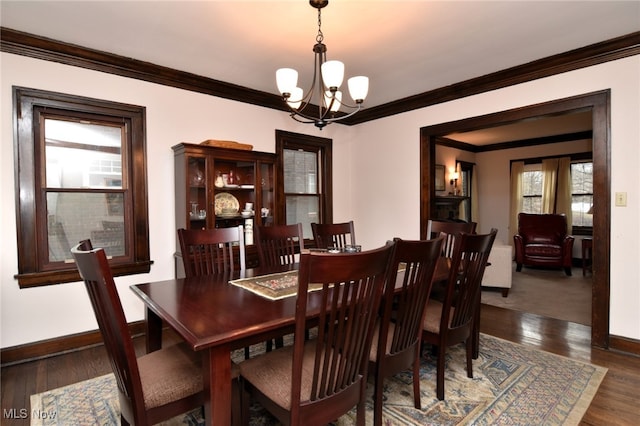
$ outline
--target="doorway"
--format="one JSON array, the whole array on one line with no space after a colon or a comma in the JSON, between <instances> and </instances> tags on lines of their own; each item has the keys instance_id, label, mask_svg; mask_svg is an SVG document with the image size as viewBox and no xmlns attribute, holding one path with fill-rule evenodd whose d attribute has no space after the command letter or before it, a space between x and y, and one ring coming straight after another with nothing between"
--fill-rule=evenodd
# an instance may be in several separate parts
<instances>
[{"instance_id":1,"label":"doorway","mask_svg":"<svg viewBox=\"0 0 640 426\"><path fill-rule=\"evenodd\" d=\"M593 238L595 243L593 249L593 268L592 323L591 342L593 346L608 348L609 332L610 283L609 278L610 260L609 256L610 240L610 198L611 194L610 181L610 91L606 90L597 92L491 114L421 128L420 141L421 184L420 203L421 207L420 214L421 238L426 238L427 223L432 214L432 202L435 198L435 156L436 140L448 134L498 126L541 117L557 115L578 111L591 111L592 117L593 185L594 209Z\"/></svg>"}]
</instances>

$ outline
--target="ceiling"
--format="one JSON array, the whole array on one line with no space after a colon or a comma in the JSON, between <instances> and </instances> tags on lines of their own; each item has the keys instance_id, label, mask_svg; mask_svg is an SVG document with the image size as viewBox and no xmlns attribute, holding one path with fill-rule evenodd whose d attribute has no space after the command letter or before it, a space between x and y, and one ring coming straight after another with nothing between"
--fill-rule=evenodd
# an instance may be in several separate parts
<instances>
[{"instance_id":1,"label":"ceiling","mask_svg":"<svg viewBox=\"0 0 640 426\"><path fill-rule=\"evenodd\" d=\"M329 59L340 59L346 64L346 76L367 75L370 79L370 90L364 106L373 107L634 32L640 31L640 1L464 1L332 0L322 11L322 29ZM275 72L279 67L293 67L300 72L300 87L308 87L313 63L312 49L317 31L317 11L304 0L263 1L11 1L1 0L0 5L0 24L4 27L144 61L270 93L276 93Z\"/></svg>"}]
</instances>

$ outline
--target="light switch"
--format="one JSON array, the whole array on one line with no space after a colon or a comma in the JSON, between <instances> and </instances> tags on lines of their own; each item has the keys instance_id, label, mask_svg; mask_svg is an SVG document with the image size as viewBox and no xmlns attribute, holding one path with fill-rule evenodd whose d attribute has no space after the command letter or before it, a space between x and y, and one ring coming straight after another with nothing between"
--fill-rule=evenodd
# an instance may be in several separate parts
<instances>
[{"instance_id":1,"label":"light switch","mask_svg":"<svg viewBox=\"0 0 640 426\"><path fill-rule=\"evenodd\" d=\"M627 203L627 193L625 192L616 192L615 195L615 205L617 206L626 207Z\"/></svg>"}]
</instances>

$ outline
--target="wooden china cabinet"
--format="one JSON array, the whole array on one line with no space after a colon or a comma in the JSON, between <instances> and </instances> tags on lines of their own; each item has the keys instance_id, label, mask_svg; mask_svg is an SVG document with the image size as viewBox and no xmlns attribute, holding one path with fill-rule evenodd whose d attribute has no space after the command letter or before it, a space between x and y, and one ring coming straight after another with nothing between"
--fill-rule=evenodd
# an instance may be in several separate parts
<instances>
[{"instance_id":1,"label":"wooden china cabinet","mask_svg":"<svg viewBox=\"0 0 640 426\"><path fill-rule=\"evenodd\" d=\"M253 240L253 227L258 224L269 225L273 223L276 212L276 191L275 154L248 150L222 148L199 144L181 143L173 146L175 165L175 213L176 229L205 229L229 227L243 225L245 230L245 239L247 267L257 266L257 252ZM179 244L176 234L176 276L182 276L182 262ZM252 203L252 213L245 212L247 203Z\"/></svg>"}]
</instances>

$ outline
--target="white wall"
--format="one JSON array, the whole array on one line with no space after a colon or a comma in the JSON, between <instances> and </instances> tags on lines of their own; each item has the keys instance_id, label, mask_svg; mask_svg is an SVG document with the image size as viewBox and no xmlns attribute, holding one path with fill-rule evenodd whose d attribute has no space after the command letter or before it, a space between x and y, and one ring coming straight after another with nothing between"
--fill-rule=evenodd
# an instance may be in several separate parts
<instances>
[{"instance_id":1,"label":"white wall","mask_svg":"<svg viewBox=\"0 0 640 426\"><path fill-rule=\"evenodd\" d=\"M319 132L310 126L295 123L285 113L172 88L48 62L1 53L1 89L0 195L3 207L0 213L0 310L0 348L96 329L96 325L84 289L79 282L20 290L13 276L17 271L11 87L15 85L141 105L147 107L147 153L149 180L150 235L151 257L155 262L149 274L117 278L128 321L143 319L142 305L127 288L130 284L171 278L173 274L173 249L175 242L173 187L173 145L182 141L197 142L210 138L234 140L253 144L256 150L274 152L274 129L317 135L334 139L334 220L355 219L357 238L365 249L380 246L392 237L419 238L419 131L421 127L610 88L612 92L612 191L627 191L628 208L612 208L611 289L611 334L640 340L640 254L639 201L640 123L640 57L629 58L370 122L354 127L332 125Z\"/></svg>"}]
</instances>

